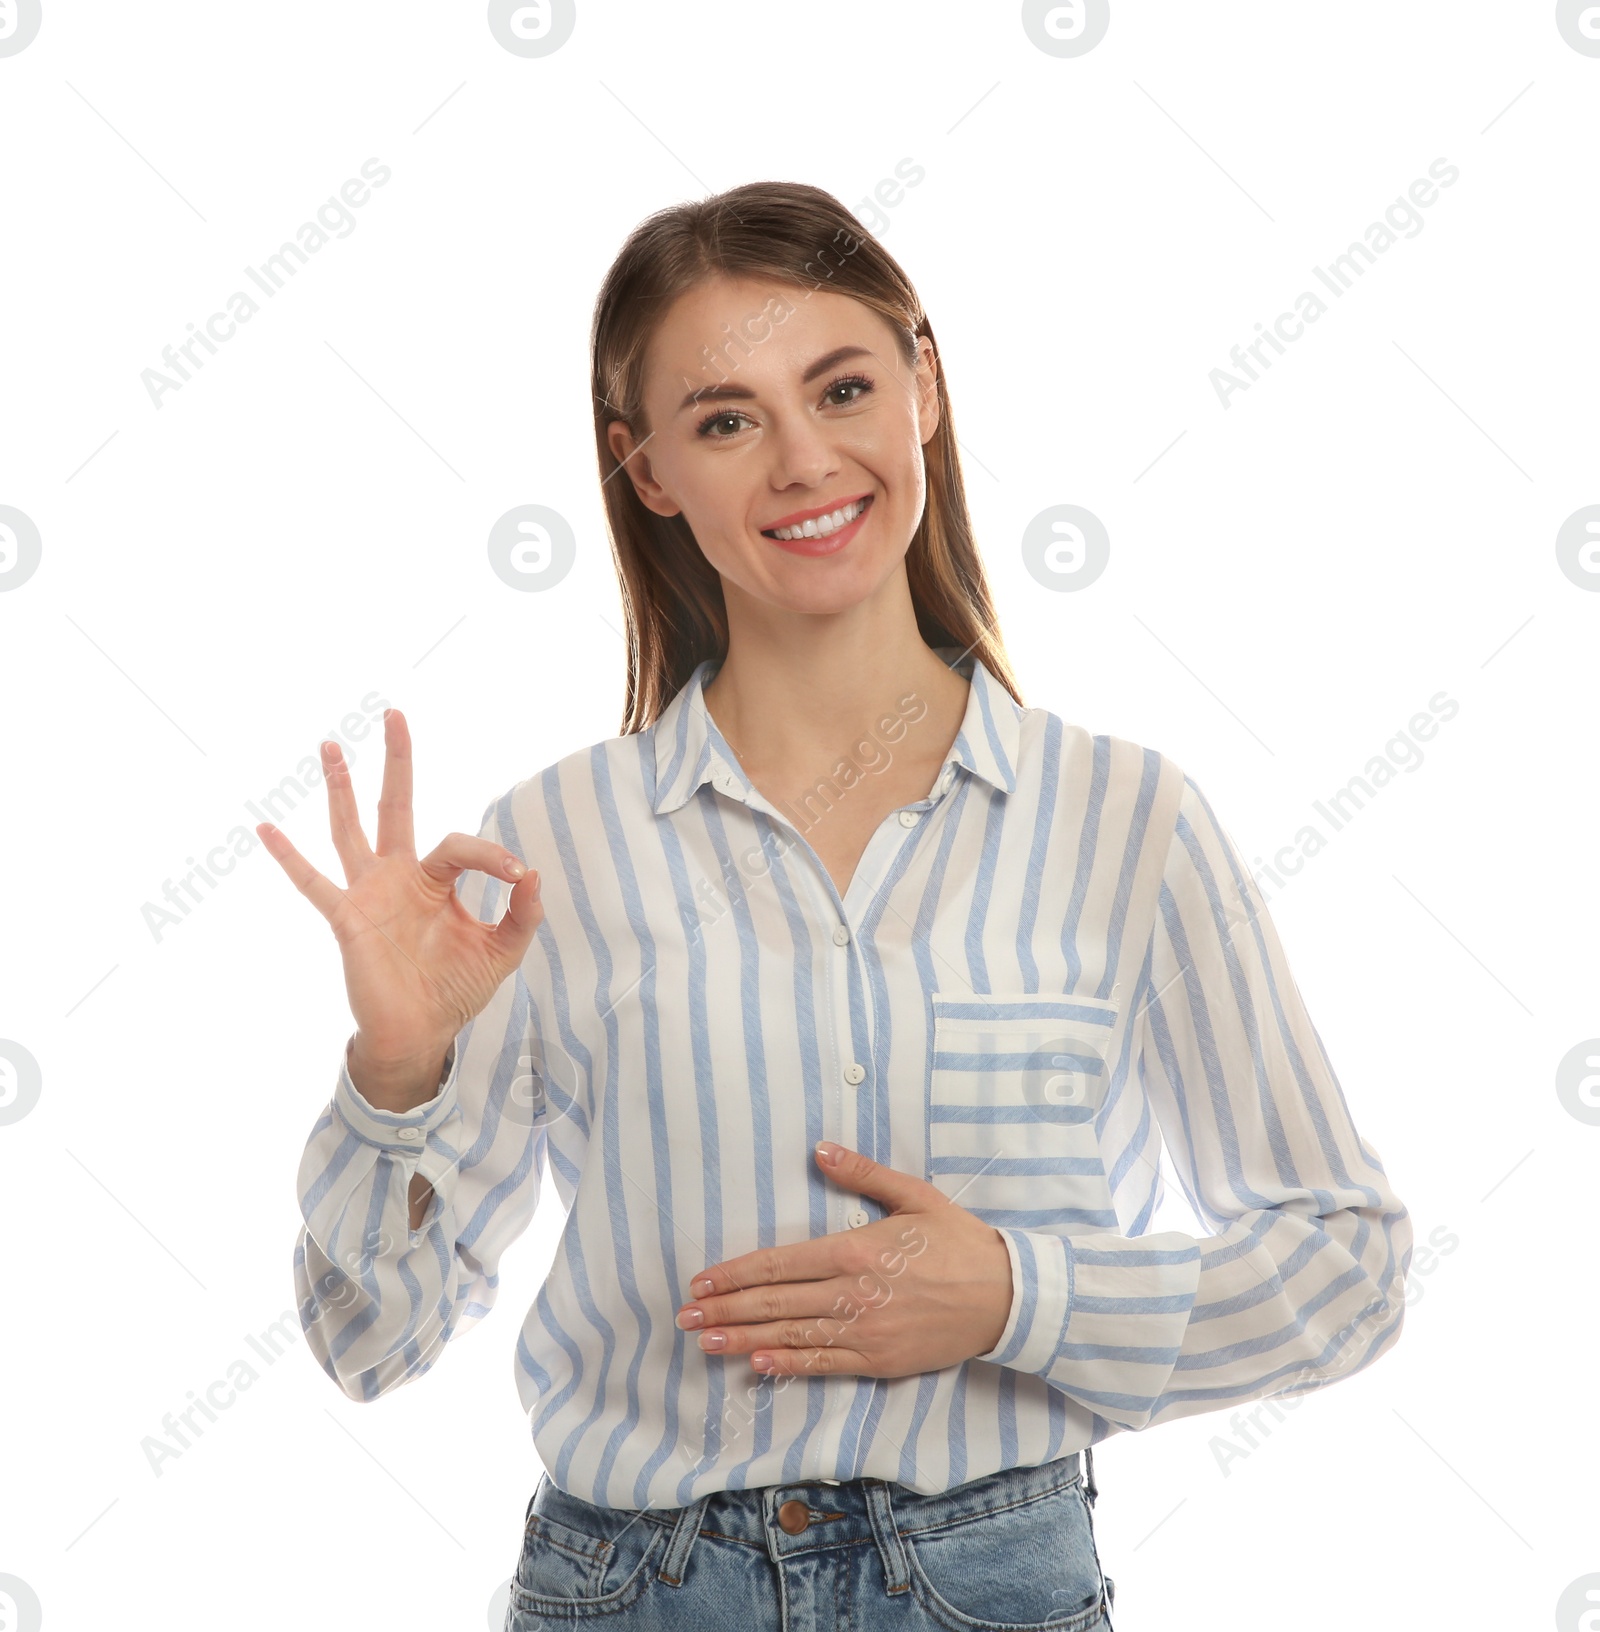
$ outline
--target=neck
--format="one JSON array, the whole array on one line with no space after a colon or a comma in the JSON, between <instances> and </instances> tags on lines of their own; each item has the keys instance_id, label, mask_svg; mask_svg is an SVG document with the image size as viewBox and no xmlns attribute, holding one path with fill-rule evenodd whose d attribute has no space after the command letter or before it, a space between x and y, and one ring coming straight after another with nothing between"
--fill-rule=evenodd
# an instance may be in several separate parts
<instances>
[{"instance_id":1,"label":"neck","mask_svg":"<svg viewBox=\"0 0 1600 1632\"><path fill-rule=\"evenodd\" d=\"M968 683L923 641L907 594L903 618L797 615L756 626L731 616L728 654L703 693L707 710L748 774L764 771L802 781L831 770L840 758L857 758L861 742L899 742L899 751L917 759L942 759L960 726L969 691Z\"/></svg>"}]
</instances>

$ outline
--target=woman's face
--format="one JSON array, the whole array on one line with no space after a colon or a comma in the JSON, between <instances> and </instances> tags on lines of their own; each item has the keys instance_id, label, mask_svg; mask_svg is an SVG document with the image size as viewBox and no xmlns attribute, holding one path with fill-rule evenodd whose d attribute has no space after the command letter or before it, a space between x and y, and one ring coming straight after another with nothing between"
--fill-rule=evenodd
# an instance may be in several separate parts
<instances>
[{"instance_id":1,"label":"woman's face","mask_svg":"<svg viewBox=\"0 0 1600 1632\"><path fill-rule=\"evenodd\" d=\"M757 601L790 611L821 613L843 610L868 598L900 567L926 502L923 447L938 425L938 409L931 341L921 339L916 368L907 369L887 321L852 297L763 280L716 277L679 296L656 328L645 358L644 408L648 431L636 443L623 423L612 423L607 435L646 506L663 516L683 513L705 557L725 581ZM801 528L809 517L818 536L783 543L772 535L780 526ZM840 528L819 517L854 505L866 507Z\"/></svg>"}]
</instances>

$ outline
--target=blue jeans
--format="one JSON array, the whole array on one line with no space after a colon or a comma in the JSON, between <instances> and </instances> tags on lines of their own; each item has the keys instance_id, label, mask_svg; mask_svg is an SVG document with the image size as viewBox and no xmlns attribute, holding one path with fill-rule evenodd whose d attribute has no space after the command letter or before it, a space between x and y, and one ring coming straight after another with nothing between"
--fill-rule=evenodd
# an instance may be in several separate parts
<instances>
[{"instance_id":1,"label":"blue jeans","mask_svg":"<svg viewBox=\"0 0 1600 1632\"><path fill-rule=\"evenodd\" d=\"M1102 1572L1092 1529L1093 1458L1075 1452L1044 1465L1008 1469L929 1496L872 1477L833 1484L815 1479L748 1490L716 1492L678 1510L620 1510L591 1504L556 1487L544 1473L530 1502L504 1632L534 1632L599 1623L654 1632L982 1632L999 1625L1017 1632L1111 1632L1112 1583Z\"/></svg>"}]
</instances>

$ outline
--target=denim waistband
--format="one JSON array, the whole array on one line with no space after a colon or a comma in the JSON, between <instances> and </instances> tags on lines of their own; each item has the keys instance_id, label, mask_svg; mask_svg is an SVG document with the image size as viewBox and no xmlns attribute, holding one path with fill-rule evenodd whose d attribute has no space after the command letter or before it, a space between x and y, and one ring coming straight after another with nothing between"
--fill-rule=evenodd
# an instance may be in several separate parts
<instances>
[{"instance_id":1,"label":"denim waistband","mask_svg":"<svg viewBox=\"0 0 1600 1632\"><path fill-rule=\"evenodd\" d=\"M1085 1495L1092 1507L1095 1495L1092 1451L1074 1452L1045 1463L1002 1470L929 1495L877 1478L856 1478L835 1484L817 1477L750 1489L712 1492L679 1509L640 1509L635 1516L670 1532L658 1574L673 1586L682 1581L694 1540L705 1533L761 1547L775 1563L799 1554L870 1542L878 1546L890 1593L908 1590L909 1569L899 1537L1008 1508L1070 1487L1086 1474ZM592 1505L547 1481L538 1502L541 1510L582 1530ZM796 1531L801 1516L808 1522Z\"/></svg>"}]
</instances>

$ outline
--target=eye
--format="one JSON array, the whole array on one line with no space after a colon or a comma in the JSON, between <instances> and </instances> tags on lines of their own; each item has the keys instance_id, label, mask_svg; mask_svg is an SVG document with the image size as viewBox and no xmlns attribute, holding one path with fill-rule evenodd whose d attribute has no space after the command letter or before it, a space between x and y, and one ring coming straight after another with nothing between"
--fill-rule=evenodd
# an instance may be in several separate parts
<instances>
[{"instance_id":1,"label":"eye","mask_svg":"<svg viewBox=\"0 0 1600 1632\"><path fill-rule=\"evenodd\" d=\"M824 397L840 390L853 390L857 388L863 396L875 389L873 382L864 375L855 374L840 377L831 382L824 390ZM851 395L841 402L836 402L834 406L847 406L852 402L859 400L858 396Z\"/></svg>"},{"instance_id":2,"label":"eye","mask_svg":"<svg viewBox=\"0 0 1600 1632\"><path fill-rule=\"evenodd\" d=\"M847 407L875 389L874 381L860 373L836 377L825 386L821 395L824 402L835 407ZM738 410L723 409L712 412L695 426L696 435L707 440L731 440L739 431L738 421L749 421L749 416ZM847 393L842 400L828 401L838 392Z\"/></svg>"},{"instance_id":3,"label":"eye","mask_svg":"<svg viewBox=\"0 0 1600 1632\"><path fill-rule=\"evenodd\" d=\"M738 410L720 410L713 413L699 423L696 428L696 434L709 440L728 439L730 437L712 434L712 427L728 422L749 418Z\"/></svg>"}]
</instances>

